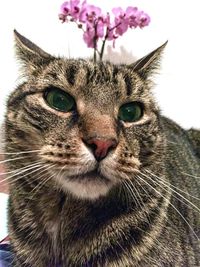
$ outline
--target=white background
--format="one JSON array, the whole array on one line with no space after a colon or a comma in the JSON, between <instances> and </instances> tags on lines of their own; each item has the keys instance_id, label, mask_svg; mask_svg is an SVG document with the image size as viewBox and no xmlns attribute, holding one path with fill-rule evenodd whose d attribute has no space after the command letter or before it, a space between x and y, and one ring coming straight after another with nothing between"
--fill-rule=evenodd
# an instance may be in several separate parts
<instances>
[{"instance_id":1,"label":"white background","mask_svg":"<svg viewBox=\"0 0 200 267\"><path fill-rule=\"evenodd\" d=\"M162 110L163 114L173 119L186 128L193 127L200 128L200 122L199 118L200 112L200 69L199 65L200 61L199 18L199 0L134 0L88 0L89 3L98 5L105 11L109 11L113 7L121 6L125 8L130 5L136 6L150 14L152 20L150 25L142 30L131 30L116 42L116 51L120 50L122 44L130 54L131 53L138 58L143 56L163 43L167 40L169 40L163 59L162 68L159 76L155 77L157 85L154 90L156 98ZM58 19L59 8L62 2L58 0L18 0L14 1L1 1L0 8L0 122L2 122L5 109L6 96L18 85L17 79L18 75L16 62L14 56L13 29L15 28L22 34L28 38L48 52L57 55L63 55L67 57L83 57L92 55L92 50L87 48L82 39L82 33L74 25L62 24Z\"/></svg>"}]
</instances>

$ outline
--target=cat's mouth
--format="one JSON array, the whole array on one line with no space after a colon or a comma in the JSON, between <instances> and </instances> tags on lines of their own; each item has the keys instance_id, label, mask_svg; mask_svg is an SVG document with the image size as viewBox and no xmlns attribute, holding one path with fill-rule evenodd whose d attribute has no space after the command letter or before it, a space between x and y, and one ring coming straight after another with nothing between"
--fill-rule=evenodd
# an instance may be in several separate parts
<instances>
[{"instance_id":1,"label":"cat's mouth","mask_svg":"<svg viewBox=\"0 0 200 267\"><path fill-rule=\"evenodd\" d=\"M73 175L69 177L67 177L68 180L73 181L81 181L79 182L84 181L92 181L97 180L101 181L105 183L109 183L110 181L110 179L109 179L103 175L97 170L92 170L94 171L90 171L90 172L79 175Z\"/></svg>"}]
</instances>

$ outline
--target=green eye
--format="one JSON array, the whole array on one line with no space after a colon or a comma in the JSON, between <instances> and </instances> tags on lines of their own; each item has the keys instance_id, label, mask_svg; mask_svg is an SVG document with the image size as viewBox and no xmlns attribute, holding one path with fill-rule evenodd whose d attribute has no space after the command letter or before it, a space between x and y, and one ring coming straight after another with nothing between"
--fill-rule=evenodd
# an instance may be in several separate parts
<instances>
[{"instance_id":1,"label":"green eye","mask_svg":"<svg viewBox=\"0 0 200 267\"><path fill-rule=\"evenodd\" d=\"M119 119L124 121L127 122L133 122L137 121L141 119L143 115L143 105L141 103L137 102L130 102L125 104L120 107L118 117Z\"/></svg>"},{"instance_id":2,"label":"green eye","mask_svg":"<svg viewBox=\"0 0 200 267\"><path fill-rule=\"evenodd\" d=\"M53 108L54 109L64 112L68 112L75 108L75 102L74 98L67 93L60 89L56 88L50 88L45 92L44 97L49 106Z\"/></svg>"}]
</instances>

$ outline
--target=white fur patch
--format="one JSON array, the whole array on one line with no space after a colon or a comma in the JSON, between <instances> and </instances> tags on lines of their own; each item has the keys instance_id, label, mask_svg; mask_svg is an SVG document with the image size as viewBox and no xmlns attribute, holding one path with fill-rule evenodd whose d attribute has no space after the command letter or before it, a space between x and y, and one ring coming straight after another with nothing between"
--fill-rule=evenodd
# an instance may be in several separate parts
<instances>
[{"instance_id":1,"label":"white fur patch","mask_svg":"<svg viewBox=\"0 0 200 267\"><path fill-rule=\"evenodd\" d=\"M60 180L58 176L58 182L62 184L62 188L66 189L65 190L70 192L75 196L82 199L89 199L93 200L105 195L106 195L112 186L112 183L110 182L105 183L105 182L94 178L93 182L90 177L88 180L84 176L83 181L80 181L80 177L76 182L76 178L74 178L74 181L71 181L63 179L64 178L63 176Z\"/></svg>"}]
</instances>

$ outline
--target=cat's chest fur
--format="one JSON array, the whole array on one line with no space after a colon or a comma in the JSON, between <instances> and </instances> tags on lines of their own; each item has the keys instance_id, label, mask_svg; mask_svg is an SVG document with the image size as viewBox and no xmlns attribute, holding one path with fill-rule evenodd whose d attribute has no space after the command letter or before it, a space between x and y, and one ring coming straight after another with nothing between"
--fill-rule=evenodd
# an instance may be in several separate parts
<instances>
[{"instance_id":1,"label":"cat's chest fur","mask_svg":"<svg viewBox=\"0 0 200 267\"><path fill-rule=\"evenodd\" d=\"M78 201L74 201L71 197L54 202L51 198L44 197L42 202L48 203L45 212L40 214L40 222L37 227L38 232L41 233L41 224L43 230L48 236L48 241L45 246L45 250L49 251L49 255L55 262L60 263L62 262L68 266L104 266L108 267L123 266L132 267L134 260L136 266L140 266L144 267L148 266L151 256L143 257L152 245L157 239L161 230L161 224L165 225L166 219L164 214L157 217L154 227L149 225L150 222L146 223L143 222L150 219L153 213L145 216L137 207L134 211L134 204L131 209L127 209L126 202L120 207L121 204L115 198L115 204L112 195L110 200L104 201L95 204L87 203L84 204ZM162 261L166 261L164 254L170 255L171 258L178 258L177 246L174 246L173 252L166 248L161 247L156 249L156 253L163 254ZM155 212L158 203L155 201L147 204L146 211L150 209ZM151 266L161 266L158 257L157 260L151 261ZM45 240L41 240L40 246L44 246ZM162 203L163 208L167 205L167 201ZM143 237L146 244L139 242ZM166 228L166 233L171 230ZM123 253L128 250L130 253ZM148 233L146 236L144 229ZM57 198L60 197L58 192ZM53 197L56 198L56 193Z\"/></svg>"}]
</instances>

